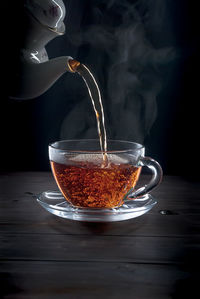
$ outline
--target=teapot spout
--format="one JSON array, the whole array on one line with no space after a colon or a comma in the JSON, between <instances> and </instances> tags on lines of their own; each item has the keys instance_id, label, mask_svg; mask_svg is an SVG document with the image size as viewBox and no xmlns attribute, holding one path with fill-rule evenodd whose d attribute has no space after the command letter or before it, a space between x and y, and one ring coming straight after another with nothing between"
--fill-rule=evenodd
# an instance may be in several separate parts
<instances>
[{"instance_id":1,"label":"teapot spout","mask_svg":"<svg viewBox=\"0 0 200 299\"><path fill-rule=\"evenodd\" d=\"M52 59L46 61L41 63L32 63L25 61L21 67L21 71L17 74L14 81L15 81L14 87L10 96L10 98L17 99L31 99L39 96L45 92L67 71L73 73L73 71L68 62L74 58L67 56L63 56Z\"/></svg>"}]
</instances>

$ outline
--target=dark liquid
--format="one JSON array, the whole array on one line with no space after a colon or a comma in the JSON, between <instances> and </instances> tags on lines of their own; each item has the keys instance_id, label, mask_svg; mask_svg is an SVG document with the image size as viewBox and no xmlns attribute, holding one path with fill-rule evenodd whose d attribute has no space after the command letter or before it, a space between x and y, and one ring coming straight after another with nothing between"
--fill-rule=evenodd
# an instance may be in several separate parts
<instances>
[{"instance_id":1,"label":"dark liquid","mask_svg":"<svg viewBox=\"0 0 200 299\"><path fill-rule=\"evenodd\" d=\"M81 161L68 165L61 164L51 161L51 165L54 176L60 189L67 200L75 206L79 207L102 208L110 208L120 206L123 204L123 198L131 188L132 188L136 185L141 169L128 164L116 164L110 161L108 167L102 168L101 164L86 161Z\"/></svg>"}]
</instances>

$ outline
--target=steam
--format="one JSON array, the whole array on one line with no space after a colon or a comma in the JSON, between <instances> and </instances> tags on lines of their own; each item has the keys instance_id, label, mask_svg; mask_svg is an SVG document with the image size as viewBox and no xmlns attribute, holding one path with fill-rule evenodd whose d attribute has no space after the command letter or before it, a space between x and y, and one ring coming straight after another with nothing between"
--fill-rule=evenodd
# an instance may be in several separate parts
<instances>
[{"instance_id":1,"label":"steam","mask_svg":"<svg viewBox=\"0 0 200 299\"><path fill-rule=\"evenodd\" d=\"M80 54L84 45L88 49L83 61L90 69L94 73L103 95L103 102L106 119L107 129L109 137L115 139L123 139L144 142L145 136L149 133L157 115L157 97L162 88L162 82L164 74L162 72L162 66L170 62L175 56L175 51L172 47L168 46L163 35L166 30L168 18L167 1L163 0L147 0L149 1L140 0L136 1L120 0L91 1L91 10L89 14L93 21L93 25L87 26L85 25L78 34L74 33L70 36L71 43L80 48ZM84 93L84 97L78 101L76 106L67 114L63 122L61 130L61 138L93 138L97 137L97 131L95 122L88 123L91 119L87 114L94 114L91 106L91 111L88 111L86 102L90 101L89 97ZM80 83L80 89L84 87ZM72 131L68 129L73 126Z\"/></svg>"}]
</instances>

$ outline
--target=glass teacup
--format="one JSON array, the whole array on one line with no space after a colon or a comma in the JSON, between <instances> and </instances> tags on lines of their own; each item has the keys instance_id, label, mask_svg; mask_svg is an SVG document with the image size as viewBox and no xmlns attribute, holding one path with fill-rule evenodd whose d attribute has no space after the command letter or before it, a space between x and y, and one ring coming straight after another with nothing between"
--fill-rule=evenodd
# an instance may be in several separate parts
<instances>
[{"instance_id":1,"label":"glass teacup","mask_svg":"<svg viewBox=\"0 0 200 299\"><path fill-rule=\"evenodd\" d=\"M64 140L52 143L49 147L49 157L53 174L59 189L67 201L75 207L90 208L113 208L120 207L123 203L145 195L155 188L162 181L162 169L158 162L149 157L145 157L145 149L143 145L137 143L125 141L111 140L107 140L108 150L105 154L99 150L99 140ZM141 170L143 166L148 167L153 174L152 178L148 184L143 186L138 189L135 188L140 176Z\"/></svg>"}]
</instances>

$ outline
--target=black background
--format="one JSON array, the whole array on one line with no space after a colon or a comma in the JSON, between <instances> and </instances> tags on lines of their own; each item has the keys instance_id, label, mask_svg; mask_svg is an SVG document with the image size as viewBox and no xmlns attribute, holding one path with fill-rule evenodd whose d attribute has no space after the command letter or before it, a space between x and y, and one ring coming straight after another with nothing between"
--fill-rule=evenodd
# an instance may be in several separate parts
<instances>
[{"instance_id":1,"label":"black background","mask_svg":"<svg viewBox=\"0 0 200 299\"><path fill-rule=\"evenodd\" d=\"M194 1L175 1L165 0L168 11L167 17L156 38L157 45L174 47L177 56L162 68L162 87L156 99L157 103L157 116L149 132L145 137L146 154L158 160L161 164L165 174L171 174L184 176L199 179L199 104L199 20L199 11ZM24 27L20 6L23 5L23 1L16 3L12 3L12 10L9 6L2 10L2 28L6 28L3 32L2 75L3 79L0 108L1 114L0 124L1 132L1 162L0 167L1 171L36 170L50 170L48 159L48 144L61 138L60 131L64 118L79 102L82 97L87 97L85 89L80 78L68 73L64 74L46 93L35 99L20 101L16 101L9 98L12 82L12 75L18 62L18 54L20 41ZM97 57L104 54L102 49L100 55L90 43L73 42L73 35L77 36L83 34L86 29L95 25L97 21L93 17L92 9L95 5L103 9L107 9L103 1L88 1L76 0L72 1L63 1L66 5L67 15L65 20L66 34L50 42L47 49L50 58L65 55L69 55L87 64L94 73L100 86L104 86L100 73L100 68ZM128 139L116 135L111 122L109 122L109 115L114 115L115 111L110 111L104 103L105 114L109 128L109 137L113 138ZM80 121L74 118L68 130L80 132ZM91 114L91 126L95 123L91 106L88 102L88 110L80 112ZM112 16L111 21L113 26L117 26L117 16ZM82 138L81 134L74 133L75 138ZM69 132L68 138L73 137ZM137 1L126 1L132 3Z\"/></svg>"}]
</instances>

